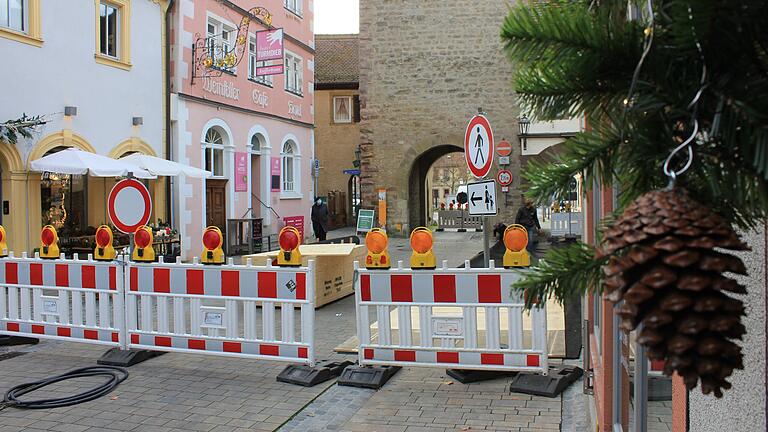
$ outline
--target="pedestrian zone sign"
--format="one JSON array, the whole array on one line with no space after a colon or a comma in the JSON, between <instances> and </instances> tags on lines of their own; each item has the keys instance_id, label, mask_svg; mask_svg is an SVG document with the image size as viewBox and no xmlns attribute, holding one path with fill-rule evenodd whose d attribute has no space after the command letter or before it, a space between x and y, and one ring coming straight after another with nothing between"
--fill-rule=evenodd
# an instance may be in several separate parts
<instances>
[{"instance_id":1,"label":"pedestrian zone sign","mask_svg":"<svg viewBox=\"0 0 768 432\"><path fill-rule=\"evenodd\" d=\"M494 152L494 148L493 135L489 121L485 116L478 114L471 119L467 127L465 134L464 149L465 157L469 170L476 178L481 179L487 175L492 165Z\"/></svg>"},{"instance_id":2,"label":"pedestrian zone sign","mask_svg":"<svg viewBox=\"0 0 768 432\"><path fill-rule=\"evenodd\" d=\"M496 192L496 184L495 180L488 180L479 182L467 184L467 192L469 199L469 215L496 215L498 211Z\"/></svg>"},{"instance_id":3,"label":"pedestrian zone sign","mask_svg":"<svg viewBox=\"0 0 768 432\"><path fill-rule=\"evenodd\" d=\"M370 209L358 209L358 215L356 232L366 232L370 231L373 227L374 221L374 210Z\"/></svg>"}]
</instances>

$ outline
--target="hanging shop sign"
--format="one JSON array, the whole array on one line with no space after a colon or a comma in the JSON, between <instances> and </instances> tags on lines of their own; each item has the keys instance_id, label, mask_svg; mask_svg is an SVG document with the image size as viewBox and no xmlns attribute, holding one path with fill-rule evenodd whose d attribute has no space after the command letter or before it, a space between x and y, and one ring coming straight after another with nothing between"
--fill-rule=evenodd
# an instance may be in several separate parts
<instances>
[{"instance_id":1,"label":"hanging shop sign","mask_svg":"<svg viewBox=\"0 0 768 432\"><path fill-rule=\"evenodd\" d=\"M256 41L257 45L256 56L256 61L282 60L284 55L284 44L283 31L282 27L277 29L265 30L256 32Z\"/></svg>"}]
</instances>

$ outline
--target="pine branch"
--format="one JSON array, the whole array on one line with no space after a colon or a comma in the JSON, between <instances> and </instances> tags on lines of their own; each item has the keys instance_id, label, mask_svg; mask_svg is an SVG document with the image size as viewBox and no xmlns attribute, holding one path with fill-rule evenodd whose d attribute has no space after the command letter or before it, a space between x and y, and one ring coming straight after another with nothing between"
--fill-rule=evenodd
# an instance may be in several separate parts
<instances>
[{"instance_id":1,"label":"pine branch","mask_svg":"<svg viewBox=\"0 0 768 432\"><path fill-rule=\"evenodd\" d=\"M32 132L37 128L47 123L40 115L29 117L23 113L21 118L0 123L0 141L4 141L15 145L18 141L19 136L28 139L32 138Z\"/></svg>"},{"instance_id":2,"label":"pine branch","mask_svg":"<svg viewBox=\"0 0 768 432\"><path fill-rule=\"evenodd\" d=\"M526 303L525 307L529 309L534 306L534 302L538 300L542 306L545 300L552 298L561 304L568 300L591 291L601 292L602 288L601 284L602 276L601 266L606 262L608 258L596 258L596 250L591 246L578 242L565 247L552 249L539 261L538 265L518 272L525 277L513 284L511 288L525 293L524 298Z\"/></svg>"}]
</instances>

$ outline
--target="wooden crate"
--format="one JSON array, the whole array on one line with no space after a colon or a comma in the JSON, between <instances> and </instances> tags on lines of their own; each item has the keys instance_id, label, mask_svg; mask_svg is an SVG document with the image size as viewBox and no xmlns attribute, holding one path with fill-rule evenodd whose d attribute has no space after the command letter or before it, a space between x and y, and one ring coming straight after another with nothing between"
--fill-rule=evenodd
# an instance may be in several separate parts
<instances>
[{"instance_id":1,"label":"wooden crate","mask_svg":"<svg viewBox=\"0 0 768 432\"><path fill-rule=\"evenodd\" d=\"M353 262L357 260L362 263L365 259L366 249L363 245L347 244L324 244L322 245L300 245L299 250L302 255L302 265L307 266L310 259L314 260L316 265L315 289L316 293L315 306L319 307L347 296L354 293L353 284ZM278 250L257 254L244 256L243 261L250 258L253 265L263 266L269 261L277 259Z\"/></svg>"}]
</instances>

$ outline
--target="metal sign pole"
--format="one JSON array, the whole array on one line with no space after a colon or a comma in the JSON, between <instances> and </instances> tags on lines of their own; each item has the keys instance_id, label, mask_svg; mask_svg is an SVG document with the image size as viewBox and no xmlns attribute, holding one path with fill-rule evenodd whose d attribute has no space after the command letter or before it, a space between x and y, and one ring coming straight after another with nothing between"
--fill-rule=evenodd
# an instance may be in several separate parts
<instances>
[{"instance_id":1,"label":"metal sign pole","mask_svg":"<svg viewBox=\"0 0 768 432\"><path fill-rule=\"evenodd\" d=\"M487 268L489 267L490 256L490 240L489 235L490 229L489 218L485 216L482 217L484 237L483 241L484 251L483 257L484 255L484 267Z\"/></svg>"},{"instance_id":2,"label":"metal sign pole","mask_svg":"<svg viewBox=\"0 0 768 432\"><path fill-rule=\"evenodd\" d=\"M136 233L129 233L129 246L128 261L132 258L135 245L134 240L134 234ZM133 174L132 172L128 172L126 178L130 180L131 179L133 179Z\"/></svg>"}]
</instances>

